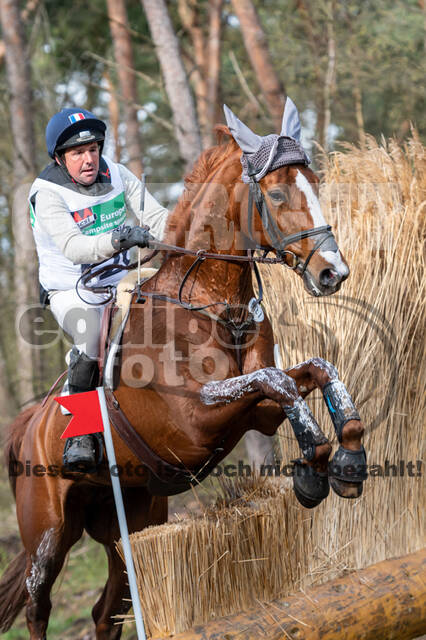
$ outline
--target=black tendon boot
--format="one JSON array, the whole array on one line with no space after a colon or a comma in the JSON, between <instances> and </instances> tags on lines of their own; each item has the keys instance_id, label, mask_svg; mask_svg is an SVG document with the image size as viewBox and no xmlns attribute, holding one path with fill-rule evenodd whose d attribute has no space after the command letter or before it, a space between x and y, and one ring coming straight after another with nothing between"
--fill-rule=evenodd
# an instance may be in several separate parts
<instances>
[{"instance_id":1,"label":"black tendon boot","mask_svg":"<svg viewBox=\"0 0 426 640\"><path fill-rule=\"evenodd\" d=\"M85 473L96 471L96 453L95 438L91 435L84 435L67 438L64 449L63 458L63 463L65 468L70 471L77 471ZM68 382L69 394L82 393L96 389L98 378L98 365L97 360L91 359L84 353L79 352L78 348L73 346L70 356L70 363L68 369Z\"/></svg>"}]
</instances>

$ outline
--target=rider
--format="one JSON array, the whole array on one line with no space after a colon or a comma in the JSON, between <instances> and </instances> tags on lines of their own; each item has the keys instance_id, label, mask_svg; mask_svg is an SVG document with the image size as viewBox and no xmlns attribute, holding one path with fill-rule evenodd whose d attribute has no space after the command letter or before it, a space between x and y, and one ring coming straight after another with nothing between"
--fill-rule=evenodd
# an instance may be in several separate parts
<instances>
[{"instance_id":1,"label":"rider","mask_svg":"<svg viewBox=\"0 0 426 640\"><path fill-rule=\"evenodd\" d=\"M139 216L141 197L141 182L126 168L102 155L106 127L105 123L88 110L76 108L64 108L51 118L46 128L46 143L48 153L53 160L33 183L29 194L31 220L39 261L39 275L42 301L50 304L51 311L61 328L72 337L73 345L69 358L68 377L69 394L92 390L97 386L98 372L99 338L103 306L93 306L88 303L103 303L105 295L86 291L82 294L87 303L82 301L76 291L76 284L83 271L91 264L110 258L112 264L128 264L130 260L128 251L113 256L118 251L136 246L147 247L152 236L162 239L168 213L146 189L143 223L149 224L150 233L146 227L128 225L129 215ZM67 439L64 450L64 466L71 470L89 470L95 467L95 439L91 436L80 436ZM117 285L123 271L114 269L99 277L99 285Z\"/></svg>"}]
</instances>

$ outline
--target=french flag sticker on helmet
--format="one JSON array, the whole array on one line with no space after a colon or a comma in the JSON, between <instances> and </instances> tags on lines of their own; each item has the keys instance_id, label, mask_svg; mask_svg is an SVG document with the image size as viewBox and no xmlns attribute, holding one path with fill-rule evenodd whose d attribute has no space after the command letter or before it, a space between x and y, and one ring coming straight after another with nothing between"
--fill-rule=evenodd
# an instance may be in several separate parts
<instances>
[{"instance_id":1,"label":"french flag sticker on helmet","mask_svg":"<svg viewBox=\"0 0 426 640\"><path fill-rule=\"evenodd\" d=\"M68 117L71 123L74 123L78 121L83 120L85 119L85 115L82 113L75 113L68 116Z\"/></svg>"}]
</instances>

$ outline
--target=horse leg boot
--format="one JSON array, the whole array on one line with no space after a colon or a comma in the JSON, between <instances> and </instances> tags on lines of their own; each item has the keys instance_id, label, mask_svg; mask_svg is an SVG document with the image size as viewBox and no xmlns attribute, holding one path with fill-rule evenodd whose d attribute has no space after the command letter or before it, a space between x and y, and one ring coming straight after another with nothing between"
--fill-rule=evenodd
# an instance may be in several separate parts
<instances>
[{"instance_id":1,"label":"horse leg boot","mask_svg":"<svg viewBox=\"0 0 426 640\"><path fill-rule=\"evenodd\" d=\"M349 393L341 380L336 379L327 383L322 389L323 395L340 445L330 463L329 480L334 491L340 496L346 498L358 498L362 493L363 483L367 477L366 468L366 453L360 441L364 431L361 419Z\"/></svg>"},{"instance_id":2,"label":"horse leg boot","mask_svg":"<svg viewBox=\"0 0 426 640\"><path fill-rule=\"evenodd\" d=\"M98 365L97 360L88 357L84 352L80 352L74 345L70 355L70 362L68 372L68 384L69 394L75 394L90 391L96 389L98 378ZM63 463L65 468L70 471L75 471L87 473L95 470L97 465L96 458L96 446L94 437L91 435L74 436L67 439L65 444L63 456Z\"/></svg>"},{"instance_id":3,"label":"horse leg boot","mask_svg":"<svg viewBox=\"0 0 426 640\"><path fill-rule=\"evenodd\" d=\"M345 386L339 379L337 369L330 363L320 358L313 358L286 371L295 380L299 390L306 395L314 388L318 388L322 391L340 446L329 465L329 482L333 489L339 496L347 498L358 498L362 492L363 482L366 478L366 454L361 442L364 429L361 419Z\"/></svg>"},{"instance_id":4,"label":"horse leg boot","mask_svg":"<svg viewBox=\"0 0 426 640\"><path fill-rule=\"evenodd\" d=\"M210 405L239 399L249 394L257 393L260 401L266 398L271 399L280 404L289 420L304 457L295 461L295 471L293 477L293 485L296 496L303 506L310 508L318 505L329 494L329 486L327 468L327 462L331 447L327 439L319 427L308 406L299 394L295 381L282 370L271 367L255 371L251 373L222 381L209 382L201 388L201 398L204 403Z\"/></svg>"}]
</instances>

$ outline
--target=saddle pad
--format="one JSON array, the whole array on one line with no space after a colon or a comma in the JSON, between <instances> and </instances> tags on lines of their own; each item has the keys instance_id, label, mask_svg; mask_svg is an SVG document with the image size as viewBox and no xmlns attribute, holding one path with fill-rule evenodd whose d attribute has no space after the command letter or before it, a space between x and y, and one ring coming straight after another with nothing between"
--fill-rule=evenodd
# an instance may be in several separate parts
<instances>
[{"instance_id":1,"label":"saddle pad","mask_svg":"<svg viewBox=\"0 0 426 640\"><path fill-rule=\"evenodd\" d=\"M116 334L121 324L122 319L124 318L130 306L133 292L138 281L138 269L130 271L122 278L117 287L116 302L117 310L112 319L109 337L111 341ZM157 273L158 269L147 267L140 269L141 282L147 280L152 277Z\"/></svg>"}]
</instances>

